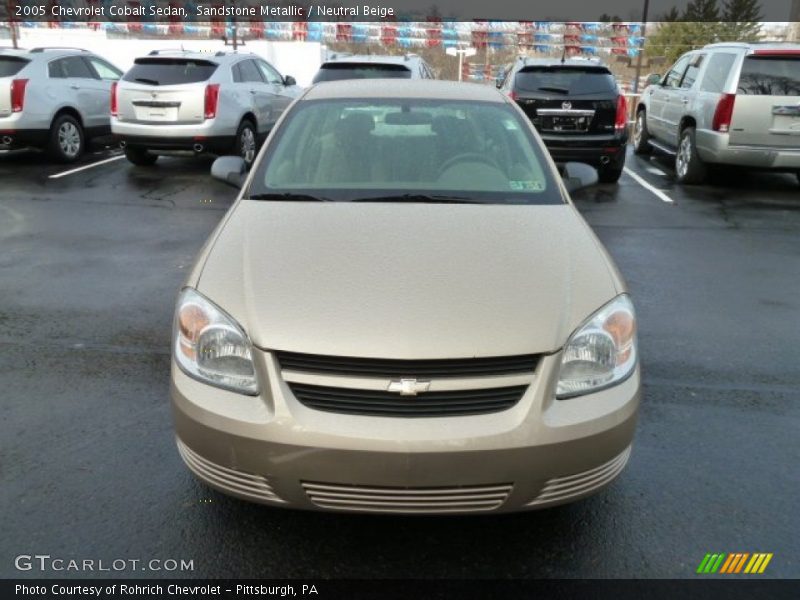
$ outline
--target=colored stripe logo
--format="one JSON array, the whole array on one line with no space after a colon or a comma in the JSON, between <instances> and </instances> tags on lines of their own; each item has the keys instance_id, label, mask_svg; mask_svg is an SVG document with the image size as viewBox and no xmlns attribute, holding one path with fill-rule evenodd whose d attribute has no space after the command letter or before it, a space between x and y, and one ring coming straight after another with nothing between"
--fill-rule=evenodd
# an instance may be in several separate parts
<instances>
[{"instance_id":1,"label":"colored stripe logo","mask_svg":"<svg viewBox=\"0 0 800 600\"><path fill-rule=\"evenodd\" d=\"M744 553L707 553L702 560L696 570L696 574L762 574L773 557L773 553Z\"/></svg>"}]
</instances>

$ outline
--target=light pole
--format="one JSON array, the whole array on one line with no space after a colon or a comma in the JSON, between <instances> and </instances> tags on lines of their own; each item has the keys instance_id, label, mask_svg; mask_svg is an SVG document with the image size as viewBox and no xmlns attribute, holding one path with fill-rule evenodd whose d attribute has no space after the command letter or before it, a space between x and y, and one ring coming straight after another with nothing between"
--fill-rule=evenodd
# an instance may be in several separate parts
<instances>
[{"instance_id":1,"label":"light pole","mask_svg":"<svg viewBox=\"0 0 800 600\"><path fill-rule=\"evenodd\" d=\"M648 18L649 0L644 0L641 35L643 39L642 46L639 50L636 67L632 93L637 94L638 92L639 82L641 74L642 62L644 51L644 45L646 33L646 26Z\"/></svg>"},{"instance_id":2,"label":"light pole","mask_svg":"<svg viewBox=\"0 0 800 600\"><path fill-rule=\"evenodd\" d=\"M458 56L459 61L458 64L458 81L461 82L463 77L463 60L465 56L472 56L476 54L476 49L472 47L450 47L446 49L446 54L453 56Z\"/></svg>"}]
</instances>

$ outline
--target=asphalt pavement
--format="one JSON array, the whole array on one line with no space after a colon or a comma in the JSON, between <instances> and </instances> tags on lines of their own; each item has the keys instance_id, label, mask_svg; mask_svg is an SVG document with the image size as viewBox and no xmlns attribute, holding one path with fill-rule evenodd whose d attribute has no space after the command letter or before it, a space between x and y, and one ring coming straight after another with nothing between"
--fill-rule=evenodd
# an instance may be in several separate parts
<instances>
[{"instance_id":1,"label":"asphalt pavement","mask_svg":"<svg viewBox=\"0 0 800 600\"><path fill-rule=\"evenodd\" d=\"M800 187L794 176L727 171L716 175L712 185L685 188L675 184L668 159L630 157L620 184L596 186L575 195L576 204L607 247L630 286L639 315L645 396L631 462L614 485L588 500L549 510L503 516L455 517L396 517L314 513L269 508L222 496L193 480L175 449L168 399L170 326L175 295L194 256L235 197L235 190L209 178L211 159L162 158L154 168L139 168L107 150L89 156L76 167L55 166L38 154L0 155L0 484L0 577L108 576L102 572L17 571L14 562L17 555L44 554L68 560L192 560L191 572L124 570L118 576L431 578L606 577L691 577L706 552L774 552L766 577L800 577L800 513L797 498L800 482Z\"/></svg>"}]
</instances>

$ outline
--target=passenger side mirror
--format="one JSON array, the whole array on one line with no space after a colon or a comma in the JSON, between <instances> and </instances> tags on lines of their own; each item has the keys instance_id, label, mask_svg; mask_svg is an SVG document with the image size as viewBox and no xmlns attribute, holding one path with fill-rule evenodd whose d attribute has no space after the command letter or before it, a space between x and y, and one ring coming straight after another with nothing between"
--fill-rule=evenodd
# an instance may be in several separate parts
<instances>
[{"instance_id":1,"label":"passenger side mirror","mask_svg":"<svg viewBox=\"0 0 800 600\"><path fill-rule=\"evenodd\" d=\"M495 81L496 88L501 89L503 84L503 78L501 77L497 77Z\"/></svg>"},{"instance_id":2,"label":"passenger side mirror","mask_svg":"<svg viewBox=\"0 0 800 600\"><path fill-rule=\"evenodd\" d=\"M286 75L284 78L284 85L288 87L289 86L293 86L297 85L295 78L290 75Z\"/></svg>"},{"instance_id":3,"label":"passenger side mirror","mask_svg":"<svg viewBox=\"0 0 800 600\"><path fill-rule=\"evenodd\" d=\"M598 173L596 169L587 164L576 162L568 162L563 166L562 178L567 189L571 193L598 183Z\"/></svg>"},{"instance_id":4,"label":"passenger side mirror","mask_svg":"<svg viewBox=\"0 0 800 600\"><path fill-rule=\"evenodd\" d=\"M240 156L223 156L216 159L213 163L211 169L211 173L212 177L236 188L241 188L246 177L246 163Z\"/></svg>"}]
</instances>

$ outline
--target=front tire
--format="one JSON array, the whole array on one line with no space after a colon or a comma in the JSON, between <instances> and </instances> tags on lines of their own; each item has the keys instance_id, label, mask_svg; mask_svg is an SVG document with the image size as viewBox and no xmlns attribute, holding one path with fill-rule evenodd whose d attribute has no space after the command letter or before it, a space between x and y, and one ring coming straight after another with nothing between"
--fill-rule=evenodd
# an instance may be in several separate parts
<instances>
[{"instance_id":1,"label":"front tire","mask_svg":"<svg viewBox=\"0 0 800 600\"><path fill-rule=\"evenodd\" d=\"M244 160L248 170L252 165L258 150L258 145L256 127L248 120L243 120L237 131L234 152Z\"/></svg>"},{"instance_id":2,"label":"front tire","mask_svg":"<svg viewBox=\"0 0 800 600\"><path fill-rule=\"evenodd\" d=\"M700 184L705 181L707 174L707 168L698 154L695 141L695 127L686 127L681 131L677 154L675 160L675 169L678 182L684 184Z\"/></svg>"},{"instance_id":3,"label":"front tire","mask_svg":"<svg viewBox=\"0 0 800 600\"><path fill-rule=\"evenodd\" d=\"M55 160L62 163L71 163L75 162L83 155L85 148L85 134L78 120L69 115L61 115L55 119L51 127L47 147L48 154Z\"/></svg>"},{"instance_id":4,"label":"front tire","mask_svg":"<svg viewBox=\"0 0 800 600\"><path fill-rule=\"evenodd\" d=\"M146 149L126 147L124 151L125 155L129 162L137 166L151 166L155 164L158 159L158 155L150 154Z\"/></svg>"},{"instance_id":5,"label":"front tire","mask_svg":"<svg viewBox=\"0 0 800 600\"><path fill-rule=\"evenodd\" d=\"M633 145L634 153L638 155L648 155L652 153L652 147L649 143L650 137L646 122L646 109L641 109L637 112L633 134Z\"/></svg>"}]
</instances>

